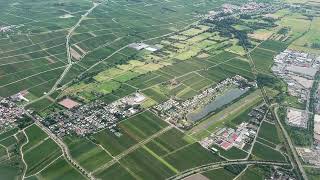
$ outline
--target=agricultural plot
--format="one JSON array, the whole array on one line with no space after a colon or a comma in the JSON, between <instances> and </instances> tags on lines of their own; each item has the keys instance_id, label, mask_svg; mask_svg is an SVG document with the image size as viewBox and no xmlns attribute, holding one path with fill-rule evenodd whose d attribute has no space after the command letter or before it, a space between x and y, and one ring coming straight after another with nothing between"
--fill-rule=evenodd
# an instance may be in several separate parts
<instances>
[{"instance_id":1,"label":"agricultural plot","mask_svg":"<svg viewBox=\"0 0 320 180\"><path fill-rule=\"evenodd\" d=\"M184 135L183 133L175 129L171 129L160 136L154 139L146 145L147 147L157 154L161 156L163 156L167 154L183 147L188 145L190 144L183 139Z\"/></svg>"},{"instance_id":2,"label":"agricultural plot","mask_svg":"<svg viewBox=\"0 0 320 180\"><path fill-rule=\"evenodd\" d=\"M281 162L286 161L286 158L278 151L272 148L262 144L258 142L257 141L254 145L252 153L254 156L254 158L268 160L279 161Z\"/></svg>"},{"instance_id":3,"label":"agricultural plot","mask_svg":"<svg viewBox=\"0 0 320 180\"><path fill-rule=\"evenodd\" d=\"M119 154L133 145L137 143L137 141L130 136L126 132L121 129L119 130L122 135L123 136L118 137L109 131L107 130L103 130L93 135L94 138L96 142L104 148L114 156Z\"/></svg>"},{"instance_id":4,"label":"agricultural plot","mask_svg":"<svg viewBox=\"0 0 320 180\"><path fill-rule=\"evenodd\" d=\"M119 161L138 177L142 179L165 179L175 174L175 172L171 169L170 168L168 164L165 164L152 155L146 150L144 149L139 149L135 151Z\"/></svg>"},{"instance_id":5,"label":"agricultural plot","mask_svg":"<svg viewBox=\"0 0 320 180\"><path fill-rule=\"evenodd\" d=\"M176 30L183 29L186 25L199 19L189 14L195 11L205 13L209 8L220 6L221 2L212 3L211 1L200 5L195 5L189 1L170 1L150 6L145 2L137 3L122 1L115 3L114 2L102 3L98 6L88 13L88 18L81 18L85 12L89 10L93 6L91 2L84 1L78 2L67 1L59 5L52 1L38 3L31 1L18 2L14 1L7 3L1 2L2 10L0 21L6 25L17 25L10 33L2 35L3 37L0 42L0 53L1 57L0 74L1 83L0 88L0 96L8 96L32 88L33 94L38 97L41 96L50 89L60 76L68 64L67 59L67 50L65 46L66 39L68 32L67 30L74 26L76 27L70 37L69 45L72 59L76 68L72 67L65 75L62 79L61 85L70 82L85 71L90 72L97 72L103 65L113 66L127 62L132 55L136 54L136 52L125 47L131 43L163 36ZM202 33L209 28L205 26L198 26L200 27L187 30L182 33L188 36L193 36ZM135 73L131 72L115 79L118 81L124 82L138 75ZM188 40L180 37L173 37L173 39L182 40ZM148 5L148 10L143 9L144 5ZM75 26L78 22L82 26ZM183 9L179 6L184 3ZM139 21L142 17L145 21ZM136 12L145 11L141 14Z\"/></svg>"},{"instance_id":6,"label":"agricultural plot","mask_svg":"<svg viewBox=\"0 0 320 180\"><path fill-rule=\"evenodd\" d=\"M157 132L168 125L167 123L162 120L157 116L151 112L149 111L145 111L141 113L129 118L119 125L119 127L134 139L138 141L144 139Z\"/></svg>"},{"instance_id":7,"label":"agricultural plot","mask_svg":"<svg viewBox=\"0 0 320 180\"><path fill-rule=\"evenodd\" d=\"M84 177L75 169L62 157L61 157L51 164L45 169L38 174L32 177L37 177L45 179L56 180L64 179L75 180L85 180L86 178Z\"/></svg>"},{"instance_id":8,"label":"agricultural plot","mask_svg":"<svg viewBox=\"0 0 320 180\"><path fill-rule=\"evenodd\" d=\"M180 171L181 171L194 167L212 162L216 162L224 160L216 154L214 154L211 152L203 148L200 144L196 143L193 144L178 150L164 156L163 157L166 161L175 167Z\"/></svg>"},{"instance_id":9,"label":"agricultural plot","mask_svg":"<svg viewBox=\"0 0 320 180\"><path fill-rule=\"evenodd\" d=\"M112 177L115 180L128 180L135 179L127 170L118 163L115 164L106 170L96 174L94 175L98 178L105 179Z\"/></svg>"},{"instance_id":10,"label":"agricultural plot","mask_svg":"<svg viewBox=\"0 0 320 180\"><path fill-rule=\"evenodd\" d=\"M274 57L277 53L273 51L266 50L264 49L257 48L250 53L253 61L258 71L263 72L269 73L271 67L273 63L273 59Z\"/></svg>"},{"instance_id":11,"label":"agricultural plot","mask_svg":"<svg viewBox=\"0 0 320 180\"><path fill-rule=\"evenodd\" d=\"M84 168L90 172L94 170L104 164L110 160L111 160L111 156L106 153L102 148L96 145L90 141L89 140L70 136L64 139L64 140L69 148L72 157Z\"/></svg>"},{"instance_id":12,"label":"agricultural plot","mask_svg":"<svg viewBox=\"0 0 320 180\"><path fill-rule=\"evenodd\" d=\"M35 125L32 125L25 130L25 132L27 136L27 141L28 143L24 146L22 148L22 152L24 155L24 159L27 165L27 169L26 173L27 175L31 175L36 173L40 171L44 166L53 161L57 158L62 155L62 153L58 145L43 132L40 128Z\"/></svg>"},{"instance_id":13,"label":"agricultural plot","mask_svg":"<svg viewBox=\"0 0 320 180\"><path fill-rule=\"evenodd\" d=\"M221 148L218 146L214 145L214 149L215 148L219 150L219 155L228 159L242 159L246 158L247 154L246 152L242 150L235 147L230 148L229 150L225 150Z\"/></svg>"},{"instance_id":14,"label":"agricultural plot","mask_svg":"<svg viewBox=\"0 0 320 180\"><path fill-rule=\"evenodd\" d=\"M276 145L281 143L279 138L277 130L275 125L267 122L263 122L259 131L258 136L259 137L264 139L270 142L275 144Z\"/></svg>"},{"instance_id":15,"label":"agricultural plot","mask_svg":"<svg viewBox=\"0 0 320 180\"><path fill-rule=\"evenodd\" d=\"M26 150L30 148L35 145L36 145L43 140L47 138L48 138L47 134L41 130L38 126L34 125L31 126L26 129L25 128L25 132L27 136L29 141L27 145L25 146L24 147L25 151Z\"/></svg>"},{"instance_id":16,"label":"agricultural plot","mask_svg":"<svg viewBox=\"0 0 320 180\"><path fill-rule=\"evenodd\" d=\"M265 178L263 170L259 168L254 166L250 166L239 178L241 180L254 180L263 179Z\"/></svg>"},{"instance_id":17,"label":"agricultural plot","mask_svg":"<svg viewBox=\"0 0 320 180\"><path fill-rule=\"evenodd\" d=\"M222 179L227 180L231 180L235 178L236 176L236 175L229 171L223 168L218 168L220 169L217 169L209 171L202 173L202 174L211 180L218 180Z\"/></svg>"},{"instance_id":18,"label":"agricultural plot","mask_svg":"<svg viewBox=\"0 0 320 180\"><path fill-rule=\"evenodd\" d=\"M59 147L54 141L50 139L46 139L33 146L28 149L23 149L24 159L26 163L28 166L26 175L31 175L36 173L43 169L43 167L53 161L61 155L62 153Z\"/></svg>"}]
</instances>

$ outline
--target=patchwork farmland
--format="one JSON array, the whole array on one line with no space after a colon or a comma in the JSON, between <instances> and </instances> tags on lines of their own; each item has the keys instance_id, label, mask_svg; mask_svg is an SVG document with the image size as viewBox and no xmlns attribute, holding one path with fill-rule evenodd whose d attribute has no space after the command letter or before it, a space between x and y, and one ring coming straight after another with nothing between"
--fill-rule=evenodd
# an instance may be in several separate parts
<instances>
[{"instance_id":1,"label":"patchwork farmland","mask_svg":"<svg viewBox=\"0 0 320 180\"><path fill-rule=\"evenodd\" d=\"M271 179L280 176L289 179L318 179L317 164L310 165L318 158L310 158L310 153L316 153L317 123L318 100L317 96L320 62L318 30L320 6L318 1L307 1L223 0L172 0L168 1L144 0L60 0L56 1L24 0L0 1L0 179L54 180L67 179L138 179ZM293 96L289 85L273 71L280 57L287 52L300 53L302 58L298 59L304 66L316 69L313 79L308 79L309 94L305 103ZM305 129L293 128L286 121L286 108L294 107L300 109L305 108L310 115ZM293 77L303 86L307 85L300 77ZM286 64L296 64L295 60Z\"/></svg>"}]
</instances>

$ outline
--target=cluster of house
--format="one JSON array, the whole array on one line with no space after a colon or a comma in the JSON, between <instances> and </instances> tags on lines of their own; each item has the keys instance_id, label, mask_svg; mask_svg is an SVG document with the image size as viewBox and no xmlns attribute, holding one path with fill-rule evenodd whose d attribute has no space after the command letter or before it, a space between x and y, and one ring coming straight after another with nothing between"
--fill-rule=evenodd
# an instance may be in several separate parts
<instances>
[{"instance_id":1,"label":"cluster of house","mask_svg":"<svg viewBox=\"0 0 320 180\"><path fill-rule=\"evenodd\" d=\"M249 86L248 80L241 76L237 75L235 76L224 80L213 87L210 87L204 90L199 94L191 98L184 101L181 101L177 99L172 98L164 102L153 107L153 110L161 117L180 128L185 129L190 128L193 124L193 122L187 120L186 115L200 107L204 106L212 101L218 96L220 92L229 87L234 86L240 87Z\"/></svg>"},{"instance_id":2,"label":"cluster of house","mask_svg":"<svg viewBox=\"0 0 320 180\"><path fill-rule=\"evenodd\" d=\"M270 169L272 170L268 172L271 173L265 177L265 180L296 180L296 178L294 174L293 174L291 170L284 169L280 167L275 166Z\"/></svg>"},{"instance_id":3,"label":"cluster of house","mask_svg":"<svg viewBox=\"0 0 320 180\"><path fill-rule=\"evenodd\" d=\"M227 3L222 5L222 8L218 11L209 11L208 15L206 17L207 19L212 21L216 20L220 21L229 17L243 14L247 14L254 13L258 11L274 11L274 7L269 4L263 3L250 2L241 6L231 4Z\"/></svg>"},{"instance_id":4,"label":"cluster of house","mask_svg":"<svg viewBox=\"0 0 320 180\"><path fill-rule=\"evenodd\" d=\"M102 129L107 128L116 135L118 135L116 125L118 121L124 118L128 117L141 111L140 105L145 99L145 97L139 93L135 93L135 94L127 96L116 101L110 104L108 104L100 100L95 101L84 105L72 102L73 100L67 98L61 101L60 100L60 104L65 106L68 109L51 114L44 119L42 123L47 126L50 130L59 136L63 136L67 134L75 133L78 135L85 135L96 131Z\"/></svg>"},{"instance_id":5,"label":"cluster of house","mask_svg":"<svg viewBox=\"0 0 320 180\"><path fill-rule=\"evenodd\" d=\"M144 49L149 51L151 52L155 52L161 49L160 48L160 47L152 45L150 45L143 43L139 42L141 43L133 43L128 46L129 47L139 51Z\"/></svg>"},{"instance_id":6,"label":"cluster of house","mask_svg":"<svg viewBox=\"0 0 320 180\"><path fill-rule=\"evenodd\" d=\"M10 25L8 26L0 26L0 33L14 32L13 31L15 30L13 29L18 29L20 27L24 25Z\"/></svg>"},{"instance_id":7,"label":"cluster of house","mask_svg":"<svg viewBox=\"0 0 320 180\"><path fill-rule=\"evenodd\" d=\"M247 3L241 6L239 6L227 3L222 5L223 9L222 11L225 13L244 12L248 12L246 13L258 10L266 7L268 5L264 3L251 2Z\"/></svg>"},{"instance_id":8,"label":"cluster of house","mask_svg":"<svg viewBox=\"0 0 320 180\"><path fill-rule=\"evenodd\" d=\"M8 98L4 98L0 97L0 131L1 131L12 128L16 126L16 123L15 123L18 119L22 118L25 113L25 110L17 105L10 97Z\"/></svg>"},{"instance_id":9,"label":"cluster of house","mask_svg":"<svg viewBox=\"0 0 320 180\"><path fill-rule=\"evenodd\" d=\"M317 58L313 55L301 52L290 50L285 50L274 58L274 64L272 68L273 73L278 76L282 79L288 84L288 88L289 94L293 96L298 97L301 102L308 100L310 91L312 87L315 76L319 68L320 62L320 58Z\"/></svg>"},{"instance_id":10,"label":"cluster of house","mask_svg":"<svg viewBox=\"0 0 320 180\"><path fill-rule=\"evenodd\" d=\"M224 127L223 128L219 128L209 136L203 139L200 143L205 148L213 150L214 152L219 151L215 148L211 146L214 144L225 150L228 150L233 147L236 147L240 149L243 149L245 145L250 144L252 143L257 133L258 129L259 126L264 117L267 112L268 108L265 104L264 104L252 109L252 111L247 115L251 118L246 122L241 123L236 129Z\"/></svg>"}]
</instances>

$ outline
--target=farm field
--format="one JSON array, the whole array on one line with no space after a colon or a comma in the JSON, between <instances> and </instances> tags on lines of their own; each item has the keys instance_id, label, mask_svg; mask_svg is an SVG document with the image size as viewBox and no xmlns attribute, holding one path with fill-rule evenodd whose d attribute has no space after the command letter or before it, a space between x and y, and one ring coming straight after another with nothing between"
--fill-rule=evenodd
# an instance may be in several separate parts
<instances>
[{"instance_id":1,"label":"farm field","mask_svg":"<svg viewBox=\"0 0 320 180\"><path fill-rule=\"evenodd\" d=\"M0 2L3 8L1 22L7 24L13 23L18 24L24 22L24 26L18 27L7 38L4 34L0 42L7 42L0 44L1 63L0 70L0 96L8 96L19 92L25 90L37 97L42 96L44 92L48 92L69 64L67 56L67 49L65 48L66 38L70 39L69 43L71 55L71 60L76 63L65 75L60 85L66 84L89 68L92 72L101 67L119 64L112 56L115 55L119 56L122 62L126 62L130 54L117 53L117 50L122 48L133 42L155 38L185 27L199 18L186 14L193 11L206 12L209 7L216 7L222 4L222 0L214 3L208 2L199 6L195 6L191 1L182 1L166 2L159 5L155 4L147 10L142 10L143 5L124 1L103 3L95 8L88 14L86 19L79 21L82 13L93 7L90 1L80 1L78 2L67 1L57 6L53 1L43 2L40 3L31 1L12 1L9 3ZM191 36L201 33L209 29L204 26L201 30L196 29L185 30L184 35ZM137 76L135 73L130 73L117 78L120 81L124 81L131 77ZM78 22L80 22L81 26L76 26L72 35L68 36L67 28L70 28ZM165 15L160 13L162 8L167 9ZM184 8L177 10L180 4L185 4ZM137 21L138 18L144 18L144 22ZM121 13L116 11L120 9L126 11ZM136 13L136 11L144 11L143 14ZM116 18L103 18L112 16ZM135 34L129 33L135 30ZM141 2L146 5L148 2ZM127 6L131 8L122 8ZM24 32L30 32L29 35ZM98 64L103 66L97 67ZM12 14L4 14L8 12Z\"/></svg>"},{"instance_id":2,"label":"farm field","mask_svg":"<svg viewBox=\"0 0 320 180\"><path fill-rule=\"evenodd\" d=\"M86 139L84 139L76 137L66 137L65 140L66 143L69 148L72 157L83 167L90 172L94 170L107 162L111 160L111 156L100 147L96 145L92 142Z\"/></svg>"},{"instance_id":3,"label":"farm field","mask_svg":"<svg viewBox=\"0 0 320 180\"><path fill-rule=\"evenodd\" d=\"M277 130L275 125L265 121L263 121L260 130L258 134L258 137L262 138L276 145L281 143L280 142L280 141Z\"/></svg>"},{"instance_id":4,"label":"farm field","mask_svg":"<svg viewBox=\"0 0 320 180\"><path fill-rule=\"evenodd\" d=\"M53 163L45 169L38 174L34 176L31 176L30 179L32 178L35 179L40 179L42 178L47 179L58 180L62 178L66 178L72 180L82 180L87 179L84 177L76 170L69 164L67 162L64 158L60 157Z\"/></svg>"},{"instance_id":5,"label":"farm field","mask_svg":"<svg viewBox=\"0 0 320 180\"><path fill-rule=\"evenodd\" d=\"M22 147L22 154L23 152L25 158L24 159L28 167L26 173L27 176L35 174L39 172L46 165L62 155L62 153L58 145L51 139L37 126L33 125L26 129L26 133L28 142L26 145Z\"/></svg>"},{"instance_id":6,"label":"farm field","mask_svg":"<svg viewBox=\"0 0 320 180\"><path fill-rule=\"evenodd\" d=\"M210 179L215 180L223 179L227 180L231 180L235 178L236 176L236 174L234 174L231 172L223 168L218 168L220 169L217 169L205 172L206 173L201 173L205 176Z\"/></svg>"},{"instance_id":7,"label":"farm field","mask_svg":"<svg viewBox=\"0 0 320 180\"><path fill-rule=\"evenodd\" d=\"M201 171L185 179L233 179L248 180L269 178L274 166L260 165L254 161L270 161L285 163L275 169L280 170L292 168L292 174L299 172L291 166L292 154L281 129L270 113L265 115L261 123L259 117L265 109L251 110L259 105L266 104L269 113L274 107L291 105L304 108L308 105L288 96L288 89L279 80L275 84L259 82L276 78L271 71L275 56L288 48L320 55L319 19L320 5L317 1L275 0L217 0L213 1L175 0L158 1L154 0L92 0L45 0L0 0L0 179L17 180L65 180L100 179L130 180L169 179L200 167ZM221 105L214 100L225 99L227 92L237 89L244 93ZM310 179L317 179L319 175L315 169L304 168ZM205 114L198 119L189 118L189 114L199 115ZM209 164L217 169L208 169L200 166ZM243 129L234 131L240 124L244 125ZM221 130L218 138L211 134ZM232 147L226 151L220 147Z\"/></svg>"},{"instance_id":8,"label":"farm field","mask_svg":"<svg viewBox=\"0 0 320 180\"><path fill-rule=\"evenodd\" d=\"M263 159L267 160L282 161L286 161L285 157L278 151L265 145L258 142L256 144L255 142L252 153L253 154L255 158L253 159Z\"/></svg>"}]
</instances>

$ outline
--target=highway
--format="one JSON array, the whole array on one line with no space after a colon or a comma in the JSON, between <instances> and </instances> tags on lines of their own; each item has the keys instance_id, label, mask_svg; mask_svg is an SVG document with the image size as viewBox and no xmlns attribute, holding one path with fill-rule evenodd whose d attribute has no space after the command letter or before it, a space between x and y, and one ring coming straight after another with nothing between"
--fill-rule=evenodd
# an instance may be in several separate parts
<instances>
[{"instance_id":1,"label":"highway","mask_svg":"<svg viewBox=\"0 0 320 180\"><path fill-rule=\"evenodd\" d=\"M186 178L192 175L208 171L222 167L228 165L254 165L252 164L259 165L267 165L280 166L289 165L291 164L281 162L267 161L248 160L234 160L232 161L226 161L211 163L186 170L178 174L167 179L168 180L178 180Z\"/></svg>"}]
</instances>

